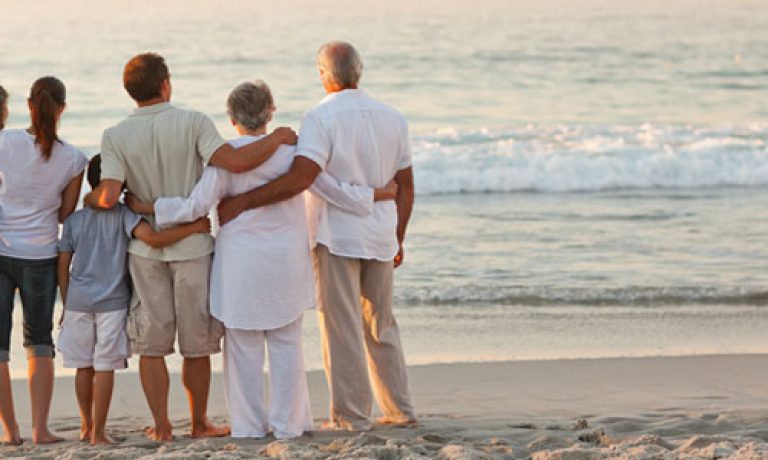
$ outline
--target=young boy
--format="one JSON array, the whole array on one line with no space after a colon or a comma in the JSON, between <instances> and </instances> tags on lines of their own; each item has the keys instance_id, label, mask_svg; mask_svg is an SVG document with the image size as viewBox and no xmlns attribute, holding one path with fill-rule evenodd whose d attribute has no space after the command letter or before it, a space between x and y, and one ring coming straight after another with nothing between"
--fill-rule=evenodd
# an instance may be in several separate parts
<instances>
[{"instance_id":1,"label":"young boy","mask_svg":"<svg viewBox=\"0 0 768 460\"><path fill-rule=\"evenodd\" d=\"M65 221L59 248L58 272L61 294L65 307L58 347L63 356L65 368L77 368L75 387L81 415L81 440L90 440L91 444L111 444L105 433L106 418L111 400L115 369L126 369L130 350L125 328L131 294L127 263L127 250L130 238L135 237L156 248L173 244L193 234L210 232L210 222L206 219L160 231L156 231L125 205L119 204L110 210L96 210L85 208L74 213ZM93 189L99 184L101 174L101 155L96 155L89 164L86 178Z\"/></svg>"}]
</instances>

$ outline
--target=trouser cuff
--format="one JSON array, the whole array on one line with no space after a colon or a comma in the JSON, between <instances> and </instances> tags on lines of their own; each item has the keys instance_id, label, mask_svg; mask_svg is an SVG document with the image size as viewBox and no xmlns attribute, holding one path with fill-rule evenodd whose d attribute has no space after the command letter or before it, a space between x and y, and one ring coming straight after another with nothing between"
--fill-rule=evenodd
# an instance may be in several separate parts
<instances>
[{"instance_id":1,"label":"trouser cuff","mask_svg":"<svg viewBox=\"0 0 768 460\"><path fill-rule=\"evenodd\" d=\"M0 350L0 363L8 363L10 358L8 350Z\"/></svg>"},{"instance_id":2,"label":"trouser cuff","mask_svg":"<svg viewBox=\"0 0 768 460\"><path fill-rule=\"evenodd\" d=\"M35 358L54 358L55 356L54 347L50 345L32 345L27 347L26 346L27 357L28 359Z\"/></svg>"}]
</instances>

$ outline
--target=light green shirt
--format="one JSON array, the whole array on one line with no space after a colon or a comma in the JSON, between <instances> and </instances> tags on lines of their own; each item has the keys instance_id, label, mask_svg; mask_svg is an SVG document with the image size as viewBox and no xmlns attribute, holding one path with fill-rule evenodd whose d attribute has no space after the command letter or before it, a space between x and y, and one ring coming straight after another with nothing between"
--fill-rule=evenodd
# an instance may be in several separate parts
<instances>
[{"instance_id":1,"label":"light green shirt","mask_svg":"<svg viewBox=\"0 0 768 460\"><path fill-rule=\"evenodd\" d=\"M101 147L102 163L102 179L111 179L124 182L130 192L143 201L153 202L159 197L188 196L214 152L225 143L210 118L201 113L177 108L168 103L161 103L136 109L133 114L117 125L106 130L103 135ZM133 254L157 260L170 261L188 260L208 255L214 250L211 235L195 234L175 244L161 249L154 249L137 239L131 241L128 251ZM154 218L149 221L154 225Z\"/></svg>"}]
</instances>

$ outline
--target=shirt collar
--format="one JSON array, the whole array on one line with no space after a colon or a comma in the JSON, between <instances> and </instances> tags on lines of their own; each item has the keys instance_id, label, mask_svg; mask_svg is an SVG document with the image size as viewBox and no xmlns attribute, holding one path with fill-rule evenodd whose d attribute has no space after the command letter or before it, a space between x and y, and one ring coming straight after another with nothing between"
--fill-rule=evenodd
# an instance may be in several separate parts
<instances>
[{"instance_id":1,"label":"shirt collar","mask_svg":"<svg viewBox=\"0 0 768 460\"><path fill-rule=\"evenodd\" d=\"M345 89L341 91L328 94L321 101L321 103L327 102L337 98L348 97L362 97L367 96L364 90L359 88L355 89Z\"/></svg>"},{"instance_id":2,"label":"shirt collar","mask_svg":"<svg viewBox=\"0 0 768 460\"><path fill-rule=\"evenodd\" d=\"M174 107L168 102L164 102L142 107L135 108L132 114L133 116L137 116L154 114L162 112Z\"/></svg>"}]
</instances>

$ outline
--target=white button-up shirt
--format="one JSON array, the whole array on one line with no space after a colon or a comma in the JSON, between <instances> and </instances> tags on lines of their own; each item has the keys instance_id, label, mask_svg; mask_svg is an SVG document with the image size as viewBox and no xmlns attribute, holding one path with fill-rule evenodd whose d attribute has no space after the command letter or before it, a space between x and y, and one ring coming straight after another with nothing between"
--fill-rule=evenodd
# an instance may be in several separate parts
<instances>
[{"instance_id":1,"label":"white button-up shirt","mask_svg":"<svg viewBox=\"0 0 768 460\"><path fill-rule=\"evenodd\" d=\"M306 113L302 122L297 149L298 155L309 158L340 182L375 187L383 187L401 170L412 166L407 121L398 111L371 98L363 90L348 89L327 96L314 108ZM312 244L324 244L332 254L345 257L388 261L393 259L399 249L396 236L397 210L394 201L380 201L375 203L372 214L366 216L356 215L329 202L313 193L307 203Z\"/></svg>"}]
</instances>

